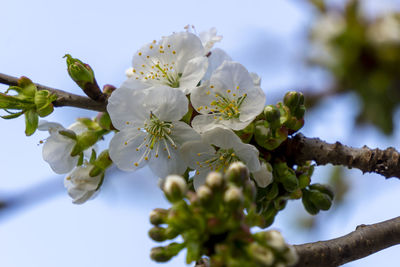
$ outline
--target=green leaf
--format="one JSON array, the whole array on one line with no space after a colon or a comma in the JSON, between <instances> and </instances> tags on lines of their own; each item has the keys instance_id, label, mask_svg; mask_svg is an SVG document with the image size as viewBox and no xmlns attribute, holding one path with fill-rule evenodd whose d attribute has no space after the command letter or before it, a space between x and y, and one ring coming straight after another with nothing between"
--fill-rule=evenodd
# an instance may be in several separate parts
<instances>
[{"instance_id":1,"label":"green leaf","mask_svg":"<svg viewBox=\"0 0 400 267\"><path fill-rule=\"evenodd\" d=\"M0 116L4 119L12 119L17 118L23 114L25 113L22 111L20 112L14 113L10 113L10 115Z\"/></svg>"},{"instance_id":2,"label":"green leaf","mask_svg":"<svg viewBox=\"0 0 400 267\"><path fill-rule=\"evenodd\" d=\"M35 110L31 109L25 112L25 121L26 127L25 132L26 136L29 136L33 134L36 130L38 126L38 115Z\"/></svg>"}]
</instances>

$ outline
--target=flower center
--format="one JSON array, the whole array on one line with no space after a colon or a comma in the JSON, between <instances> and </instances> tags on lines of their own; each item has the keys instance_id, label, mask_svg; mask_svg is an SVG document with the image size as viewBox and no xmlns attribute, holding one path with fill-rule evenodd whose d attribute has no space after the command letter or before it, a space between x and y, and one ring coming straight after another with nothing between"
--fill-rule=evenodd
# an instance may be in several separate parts
<instances>
[{"instance_id":1,"label":"flower center","mask_svg":"<svg viewBox=\"0 0 400 267\"><path fill-rule=\"evenodd\" d=\"M137 130L142 132L146 132L147 134L143 141L136 149L136 151L144 150L142 155L138 161L133 164L138 167L143 160L148 161L150 156L151 151L156 150L154 155L157 159L159 156L159 152L160 146L168 154L167 158L171 159L170 149L177 149L177 146L170 136L173 126L172 122L166 122L162 121L155 115L151 112L149 121L148 119L142 128L137 128ZM125 146L128 144L129 140L125 142Z\"/></svg>"},{"instance_id":2,"label":"flower center","mask_svg":"<svg viewBox=\"0 0 400 267\"><path fill-rule=\"evenodd\" d=\"M245 93L243 96L230 98L229 96L223 96L220 94L216 93L215 98L217 98L210 103L210 104L212 108L211 111L215 116L214 117L216 120L219 116L219 120L220 119L228 120L234 118L238 118L240 115L240 107L247 96ZM226 90L230 92L232 91L228 90Z\"/></svg>"},{"instance_id":3,"label":"flower center","mask_svg":"<svg viewBox=\"0 0 400 267\"><path fill-rule=\"evenodd\" d=\"M174 88L178 88L180 86L179 81L183 73L177 73L176 67L177 51L170 45L162 46L164 45L157 45L155 40L148 48L147 53L138 52L138 54L142 60L141 65L137 64L132 70L133 73L136 77L136 79L143 79L148 81L152 81L167 85Z\"/></svg>"},{"instance_id":4,"label":"flower center","mask_svg":"<svg viewBox=\"0 0 400 267\"><path fill-rule=\"evenodd\" d=\"M239 161L239 159L235 154L233 149L218 149L213 156L206 160L201 162L197 161L196 164L201 168L207 168L211 170L212 171L226 171L230 164L233 162ZM201 152L196 155L201 156L202 154ZM199 174L198 170L195 174Z\"/></svg>"}]
</instances>

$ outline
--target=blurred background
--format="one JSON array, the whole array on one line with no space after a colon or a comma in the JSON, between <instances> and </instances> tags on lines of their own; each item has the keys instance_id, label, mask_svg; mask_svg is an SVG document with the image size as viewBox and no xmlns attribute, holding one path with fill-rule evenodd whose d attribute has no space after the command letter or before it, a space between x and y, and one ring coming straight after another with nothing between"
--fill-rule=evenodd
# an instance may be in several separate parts
<instances>
[{"instance_id":1,"label":"blurred background","mask_svg":"<svg viewBox=\"0 0 400 267\"><path fill-rule=\"evenodd\" d=\"M339 141L347 145L385 148L392 145L399 151L400 129L400 29L399 16L391 13L400 12L400 0L326 1L312 0L186 1L89 1L2 0L0 23L3 27L0 37L0 72L18 77L24 75L38 83L80 94L80 90L67 75L64 54L68 53L90 64L94 70L99 85L112 84L118 87L125 79L125 70L130 66L133 53L145 43L183 29L186 24L194 24L198 33L215 26L224 39L216 46L225 50L231 57L262 77L262 86L267 96L267 104L275 104L289 89L305 92L310 109L306 114L305 125L301 132L309 137L318 137L329 142ZM157 185L157 179L146 169L131 173L124 173L113 168L109 170L105 183L98 197L82 205L73 205L63 186L63 176L55 175L41 157L42 146L38 143L47 137L48 133L38 132L28 139L24 134L24 122L22 118L14 120L0 120L0 167L0 267L45 266L159 266L149 258L150 247L157 246L146 234L150 227L148 216L151 210L158 207L169 207ZM300 202L290 202L287 208L277 216L272 228L280 230L289 243L297 244L333 238L352 232L357 225L374 223L399 216L400 184L398 179L386 179L374 174L362 175L360 171L326 166L316 168L312 182L328 182L334 186L337 195L335 205L331 210L312 217L306 214ZM396 246L345 266L397 266L400 247ZM59 108L46 120L57 121L68 127L78 117L93 117L97 113L71 108ZM184 266L184 252L163 266ZM0 85L1 92L8 87Z\"/></svg>"}]
</instances>

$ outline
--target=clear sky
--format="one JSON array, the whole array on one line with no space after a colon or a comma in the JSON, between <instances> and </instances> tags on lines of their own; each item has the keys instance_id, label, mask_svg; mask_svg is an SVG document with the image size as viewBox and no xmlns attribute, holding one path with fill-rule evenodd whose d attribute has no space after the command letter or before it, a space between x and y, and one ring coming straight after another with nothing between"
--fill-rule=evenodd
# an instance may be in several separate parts
<instances>
[{"instance_id":1,"label":"clear sky","mask_svg":"<svg viewBox=\"0 0 400 267\"><path fill-rule=\"evenodd\" d=\"M280 0L218 1L177 1L88 1L2 0L0 23L3 29L0 35L0 72L15 76L27 76L35 82L78 93L79 89L67 75L63 54L68 53L90 64L95 71L98 83L118 85L125 80L124 71L130 66L133 53L145 43L182 29L187 24L194 24L199 32L215 26L225 38L218 45L251 71L259 73L263 80L262 86L267 96L267 102L271 103L287 91L311 81L316 84L325 83L320 77L301 70L299 59L303 56L305 28L312 18L312 11L299 1ZM23 118L9 121L0 120L0 161L2 172L0 176L0 197L22 199L21 208L0 216L0 266L10 267L95 266L160 266L149 259L150 248L157 245L147 237L148 215L153 208L168 206L157 186L157 179L146 169L133 173L125 173L112 169L98 198L79 206L72 204L63 187L63 176L55 175L41 157L39 141L47 137L47 133L38 133L28 139L24 134ZM288 241L296 243L309 242L336 237L354 230L358 224L382 221L399 215L399 182L393 179L387 181L376 175L361 176L359 171L353 170L348 173L354 189L348 197L348 205L333 214L323 214L329 222L313 236L300 231L294 226L295 214L299 203L291 203L288 210L279 215L273 227L281 230ZM352 127L358 100L351 94L324 102L320 109L308 115L303 133L309 136L317 136L330 142L339 141L356 146L386 147L393 146L399 149L400 129L398 123L393 137L388 139L371 127L356 129ZM394 247L346 266L396 266L400 247ZM76 117L93 116L96 113L70 108L59 108L47 119L59 121L67 127ZM184 266L184 252L175 259L161 266ZM400 2L386 0L379 5L379 10L400 6ZM326 168L317 169L316 181L320 181L329 174ZM378 9L372 0L367 10L373 13Z\"/></svg>"}]
</instances>

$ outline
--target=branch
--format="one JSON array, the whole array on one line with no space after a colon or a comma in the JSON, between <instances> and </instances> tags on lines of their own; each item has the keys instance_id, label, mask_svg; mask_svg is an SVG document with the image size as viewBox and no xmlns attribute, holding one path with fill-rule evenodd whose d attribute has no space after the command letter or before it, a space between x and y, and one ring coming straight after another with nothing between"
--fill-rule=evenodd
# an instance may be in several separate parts
<instances>
[{"instance_id":1,"label":"branch","mask_svg":"<svg viewBox=\"0 0 400 267\"><path fill-rule=\"evenodd\" d=\"M317 165L325 165L329 163L336 165L342 165L347 167L360 169L363 173L368 172L373 172L382 175L387 178L395 177L400 178L400 154L392 146L384 150L378 149L371 149L366 146L359 148L354 148L343 145L338 142L331 144L325 142L318 138L308 138L301 134L297 134L295 137L289 138L284 149L285 154L289 159L293 160L297 165L313 159Z\"/></svg>"},{"instance_id":2,"label":"branch","mask_svg":"<svg viewBox=\"0 0 400 267\"><path fill-rule=\"evenodd\" d=\"M400 217L370 225L363 225L357 226L356 230L345 236L331 240L299 245L294 246L299 256L299 261L296 266L297 267L307 266L310 267L320 267L318 266L331 267L338 266L367 256L384 249L395 245L400 244Z\"/></svg>"},{"instance_id":3,"label":"branch","mask_svg":"<svg viewBox=\"0 0 400 267\"><path fill-rule=\"evenodd\" d=\"M55 107L70 106L85 109L103 112L106 111L107 102L97 102L89 98L82 96L73 94L57 89L35 83L39 91L40 90L47 90L52 93L58 96L57 100L53 102ZM17 85L18 78L4 74L0 73L0 83L8 85L13 86Z\"/></svg>"}]
</instances>

